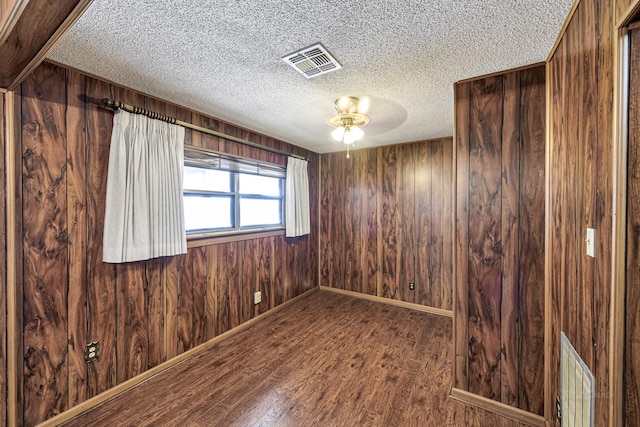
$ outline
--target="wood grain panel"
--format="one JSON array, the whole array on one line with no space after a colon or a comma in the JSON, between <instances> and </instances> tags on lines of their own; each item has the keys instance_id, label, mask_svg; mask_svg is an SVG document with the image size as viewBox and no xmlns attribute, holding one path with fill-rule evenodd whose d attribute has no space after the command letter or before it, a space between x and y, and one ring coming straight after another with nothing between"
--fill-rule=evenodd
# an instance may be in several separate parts
<instances>
[{"instance_id":1,"label":"wood grain panel","mask_svg":"<svg viewBox=\"0 0 640 427\"><path fill-rule=\"evenodd\" d=\"M260 244L259 240L242 241L242 270L241 274L242 280L242 303L241 318L243 323L254 316L254 312L258 307L253 305L253 293L259 290L258 277L258 272L259 264L258 253Z\"/></svg>"},{"instance_id":2,"label":"wood grain panel","mask_svg":"<svg viewBox=\"0 0 640 427\"><path fill-rule=\"evenodd\" d=\"M308 170L310 194L316 194L315 199L310 210L310 215L311 233L307 239L308 243L306 250L307 254L306 262L308 263L308 268L300 279L304 282L303 290L307 291L319 286L318 267L319 269L319 227L317 226L319 219L319 208L318 210L320 181L319 170L319 156L311 156L309 163Z\"/></svg>"},{"instance_id":3,"label":"wood grain panel","mask_svg":"<svg viewBox=\"0 0 640 427\"><path fill-rule=\"evenodd\" d=\"M459 84L454 86L455 98L455 135L456 189L455 248L455 285L454 318L454 348L455 356L453 387L468 391L469 383L469 359L468 355L469 343L469 234L468 226L469 218L469 154L470 112L470 84Z\"/></svg>"},{"instance_id":4,"label":"wood grain panel","mask_svg":"<svg viewBox=\"0 0 640 427\"><path fill-rule=\"evenodd\" d=\"M343 213L345 208L345 193L344 178L346 173L345 169L350 162L343 156L331 156L330 170L333 175L331 182L331 189L330 196L333 199L331 207L334 212L340 213L331 217L332 225L332 232L334 236L338 233L342 233L345 228L345 223L347 219ZM331 245L332 255L332 285L344 290L345 264L344 254L345 248L345 243L343 238L333 240Z\"/></svg>"},{"instance_id":5,"label":"wood grain panel","mask_svg":"<svg viewBox=\"0 0 640 427\"><path fill-rule=\"evenodd\" d=\"M216 245L217 264L216 273L217 293L216 295L217 299L216 304L217 310L216 315L217 319L215 323L216 327L216 335L220 335L230 329L229 322L229 312L230 308L229 301L229 268L233 265L228 263L229 259L230 244ZM233 261L233 254L231 254L231 261Z\"/></svg>"},{"instance_id":6,"label":"wood grain panel","mask_svg":"<svg viewBox=\"0 0 640 427\"><path fill-rule=\"evenodd\" d=\"M166 290L166 258L158 258L145 262L146 269L145 274L146 289L148 290L147 305L147 338L148 342L147 369L158 365L166 360L165 339L165 310L166 298L165 294Z\"/></svg>"},{"instance_id":7,"label":"wood grain panel","mask_svg":"<svg viewBox=\"0 0 640 427\"><path fill-rule=\"evenodd\" d=\"M108 84L92 79L86 79L87 98L94 101L86 105L87 125L87 234L87 272L88 326L87 337L89 342L96 341L100 342L100 357L98 361L87 365L87 377L88 397L92 397L116 385L116 350L115 346L116 324L116 270L114 265L102 262L102 245L104 221L104 202L106 195L106 183L108 164L110 139L113 120L112 112L101 107L96 101L113 95Z\"/></svg>"},{"instance_id":8,"label":"wood grain panel","mask_svg":"<svg viewBox=\"0 0 640 427\"><path fill-rule=\"evenodd\" d=\"M300 283L298 279L300 272L303 268L304 261L298 258L298 252L304 244L304 240L299 237L294 238L289 238L285 239L286 243L286 263L285 284L284 288L286 292L286 299L289 300L299 293Z\"/></svg>"},{"instance_id":9,"label":"wood grain panel","mask_svg":"<svg viewBox=\"0 0 640 427\"><path fill-rule=\"evenodd\" d=\"M453 158L453 152L454 148L451 140L447 139L441 140L443 154L442 177L442 212L440 216L441 222L443 252L442 259L442 270L441 303L440 308L447 310L453 310L453 282L454 270L453 261L454 239L453 226L455 218L453 209L454 203L455 191L454 184L455 166Z\"/></svg>"},{"instance_id":10,"label":"wood grain panel","mask_svg":"<svg viewBox=\"0 0 640 427\"><path fill-rule=\"evenodd\" d=\"M242 242L230 242L226 247L225 258L220 261L226 263L225 280L221 283L226 283L228 290L228 315L229 329L236 327L242 323L243 290L242 289L243 284L242 269L243 262L242 255ZM287 281L284 286L285 290L285 302L288 298L288 292L286 289L289 284Z\"/></svg>"},{"instance_id":11,"label":"wood grain panel","mask_svg":"<svg viewBox=\"0 0 640 427\"><path fill-rule=\"evenodd\" d=\"M66 189L67 179L65 110L66 98L64 79L64 70L52 67L43 67L22 86L22 103L23 211L32 213L23 215L24 297L24 424L33 425L68 408L68 365L67 322L68 264L65 255L68 248Z\"/></svg>"},{"instance_id":12,"label":"wood grain panel","mask_svg":"<svg viewBox=\"0 0 640 427\"><path fill-rule=\"evenodd\" d=\"M148 361L148 350L147 327L148 322L147 297L146 266L144 261L124 264L118 264L116 268L116 286L117 292L116 296L117 306L116 335L116 357L117 363L116 382L120 383L132 378L147 369Z\"/></svg>"},{"instance_id":13,"label":"wood grain panel","mask_svg":"<svg viewBox=\"0 0 640 427\"><path fill-rule=\"evenodd\" d=\"M430 154L431 148L431 144L437 144L433 142L430 144L420 144L416 147L415 154L416 169L415 174L415 179L416 199L415 204L416 210L415 214L416 218L415 226L417 237L416 270L415 278L416 284L416 290L414 302L420 304L430 306L433 304L433 296L437 288L437 284L432 290L432 281L430 275L430 266L432 262L430 258L430 250L431 228L434 226L431 213L432 195L431 191L432 185L431 181L432 177L433 162Z\"/></svg>"},{"instance_id":14,"label":"wood grain panel","mask_svg":"<svg viewBox=\"0 0 640 427\"><path fill-rule=\"evenodd\" d=\"M342 258L344 263L343 278L343 284L340 289L353 290L357 287L356 283L359 270L354 245L355 240L354 231L354 220L357 220L355 214L358 210L357 203L358 199L355 181L358 175L357 166L357 157L351 153L349 160L345 158L352 172L344 175L340 185L342 192L340 199L343 205L341 211L342 211L344 236L340 243L342 246Z\"/></svg>"},{"instance_id":15,"label":"wood grain panel","mask_svg":"<svg viewBox=\"0 0 640 427\"><path fill-rule=\"evenodd\" d=\"M193 348L193 327L194 323L193 318L193 298L194 300L193 289L194 284L191 279L191 274L189 262L190 251L177 257L179 261L177 270L178 284L177 317L176 316L177 328L177 354L180 354L192 348Z\"/></svg>"},{"instance_id":16,"label":"wood grain panel","mask_svg":"<svg viewBox=\"0 0 640 427\"><path fill-rule=\"evenodd\" d=\"M544 259L544 202L545 68L539 66L456 84L456 192L456 289L454 338L456 355L455 374L456 388L476 394L537 415L543 415L544 365L544 290L542 278Z\"/></svg>"},{"instance_id":17,"label":"wood grain panel","mask_svg":"<svg viewBox=\"0 0 640 427\"><path fill-rule=\"evenodd\" d=\"M544 386L544 289L541 285L544 281L544 242L545 220L544 212L545 160L545 123L539 107L545 104L545 75L543 69L532 69L521 72L520 113L520 174L519 239L520 243L518 267L519 275L518 319L520 328L519 350L518 407L540 415L544 414L544 396L540 392Z\"/></svg>"},{"instance_id":18,"label":"wood grain panel","mask_svg":"<svg viewBox=\"0 0 640 427\"><path fill-rule=\"evenodd\" d=\"M593 166L597 138L596 105L597 93L597 64L595 56L590 52L579 58L578 66L580 77L578 87L578 135L579 147L578 151L579 177L577 181L577 192L578 198L576 223L577 227L577 255L578 283L587 283L593 279L595 272L595 259L585 256L585 247L584 240L586 228L592 228L595 220L595 202L596 172ZM581 292L579 296L577 309L579 313L578 345L583 351L581 357L591 365L595 363L592 336L594 297L593 292ZM577 12L580 24L578 37L581 42L591 45L596 45L595 3L591 2L585 4Z\"/></svg>"},{"instance_id":19,"label":"wood grain panel","mask_svg":"<svg viewBox=\"0 0 640 427\"><path fill-rule=\"evenodd\" d=\"M382 271L383 291L382 296L393 299L397 298L399 282L399 268L398 263L400 256L397 225L399 221L398 216L400 213L398 207L398 146L389 146L381 148L382 156L382 207L381 222L382 228L381 232L384 245L382 249Z\"/></svg>"},{"instance_id":20,"label":"wood grain panel","mask_svg":"<svg viewBox=\"0 0 640 427\"><path fill-rule=\"evenodd\" d=\"M502 249L500 232L501 216L501 162L500 127L503 112L502 93L502 78L496 77L470 83L470 97L469 180L469 380L469 391L493 399L500 398L500 357L501 353L500 336L501 259Z\"/></svg>"},{"instance_id":21,"label":"wood grain panel","mask_svg":"<svg viewBox=\"0 0 640 427\"><path fill-rule=\"evenodd\" d=\"M584 46L583 52L593 52L596 56L598 74L595 81L597 89L597 139L595 155L589 166L597 172L594 198L596 202L594 224L598 234L596 245L598 261L595 267L595 280L589 292L593 292L594 310L594 325L595 363L593 371L596 383L596 390L601 390L604 396L610 396L613 380L619 373L609 371L610 322L612 238L613 192L613 143L612 139L613 83L612 77L614 69L612 50L613 44L618 42L613 32L615 3L589 0L584 4L590 4L589 9L594 12L597 32L596 37L587 39L592 44ZM596 399L596 425L607 425L610 420L609 406L610 398ZM579 242L583 242L581 233Z\"/></svg>"},{"instance_id":22,"label":"wood grain panel","mask_svg":"<svg viewBox=\"0 0 640 427\"><path fill-rule=\"evenodd\" d=\"M273 293L271 287L273 272L272 266L273 264L273 252L271 239L264 238L257 241L257 252L256 256L257 266L256 289L261 292L261 303L254 307L254 317L265 312L274 307L273 298Z\"/></svg>"},{"instance_id":23,"label":"wood grain panel","mask_svg":"<svg viewBox=\"0 0 640 427\"><path fill-rule=\"evenodd\" d=\"M447 224L443 222L444 215L443 204L443 191L444 176L452 172L449 165L443 165L443 148L441 143L439 141L429 144L430 171L431 175L429 185L429 195L430 199L429 206L429 220L430 224L428 230L428 274L430 283L434 284L429 293L430 302L429 306L443 307L442 302L443 298L448 298L443 295L444 291L443 286L443 245L443 230L448 230Z\"/></svg>"},{"instance_id":24,"label":"wood grain panel","mask_svg":"<svg viewBox=\"0 0 640 427\"><path fill-rule=\"evenodd\" d=\"M332 199L330 195L331 182L330 163L331 156L323 155L320 159L320 166L321 180L320 198L319 202L320 210L319 222L320 226L320 252L319 256L320 260L319 275L320 285L331 286L332 280L331 281L332 274L331 269L333 265L332 261L331 240L326 237L331 235L331 219L334 212L331 207Z\"/></svg>"},{"instance_id":25,"label":"wood grain panel","mask_svg":"<svg viewBox=\"0 0 640 427\"><path fill-rule=\"evenodd\" d=\"M79 72L67 71L67 106L66 117L68 141L67 146L67 218L69 242L68 250L70 262L68 267L69 281L69 291L67 299L68 309L68 329L69 381L68 396L69 408L87 400L87 388L86 365L84 359L84 347L87 342L87 288L86 284L87 270L87 193L86 183L87 168L87 138L85 128L86 121L84 104L81 100L85 93L85 78Z\"/></svg>"},{"instance_id":26,"label":"wood grain panel","mask_svg":"<svg viewBox=\"0 0 640 427\"><path fill-rule=\"evenodd\" d=\"M350 161L351 173L345 174L345 208L344 212L345 218L345 284L344 289L357 292L362 292L362 279L361 275L363 270L361 262L362 252L362 244L361 235L363 214L362 191L363 160L364 152L360 150L352 152Z\"/></svg>"},{"instance_id":27,"label":"wood grain panel","mask_svg":"<svg viewBox=\"0 0 640 427\"><path fill-rule=\"evenodd\" d=\"M378 153L381 151L377 149L366 150L366 175L365 179L366 203L366 223L362 224L367 227L364 234L366 238L366 263L365 267L366 273L363 292L370 295L382 295L378 293L381 282L381 267L378 256L378 241L379 231L378 224L381 213L378 209L378 201L382 196L378 189Z\"/></svg>"},{"instance_id":28,"label":"wood grain panel","mask_svg":"<svg viewBox=\"0 0 640 427\"><path fill-rule=\"evenodd\" d=\"M178 319L179 303L180 275L181 257L169 257L166 262L165 271L165 290L164 327L164 346L166 357L166 361L180 354L179 349Z\"/></svg>"},{"instance_id":29,"label":"wood grain panel","mask_svg":"<svg viewBox=\"0 0 640 427\"><path fill-rule=\"evenodd\" d=\"M415 235L415 158L414 160L415 145L411 144L404 144L399 146L401 153L401 169L399 193L399 198L401 214L398 218L400 222L396 225L400 237L398 259L397 265L399 269L397 276L399 280L397 284L398 288L398 298L402 301L414 301L415 297L415 290L409 290L409 281L415 281L416 246Z\"/></svg>"},{"instance_id":30,"label":"wood grain panel","mask_svg":"<svg viewBox=\"0 0 640 427\"><path fill-rule=\"evenodd\" d=\"M416 250L415 275L416 290L412 302L419 304L428 306L432 304L432 295L431 282L429 274L429 269L431 262L429 255L429 241L431 237L431 189L432 169L430 152L431 144L437 144L433 142L430 144L418 144L415 148L414 154L415 160L415 218Z\"/></svg>"},{"instance_id":31,"label":"wood grain panel","mask_svg":"<svg viewBox=\"0 0 640 427\"><path fill-rule=\"evenodd\" d=\"M563 166L562 175L564 181L572 183L574 196L565 198L561 219L563 231L563 245L565 258L563 274L565 297L563 302L565 325L565 333L571 342L577 344L578 326L578 319L577 264L577 235L576 216L579 203L576 177L578 160L574 156L579 156L578 150L580 146L577 141L578 137L578 109L570 107L578 103L579 58L580 54L577 50L580 13L579 9L571 21L577 25L570 25L567 29L565 36L567 50L566 55L566 61L567 85L565 91L566 102L565 118L565 142L562 149L560 160Z\"/></svg>"},{"instance_id":32,"label":"wood grain panel","mask_svg":"<svg viewBox=\"0 0 640 427\"><path fill-rule=\"evenodd\" d=\"M7 388L8 384L7 369L7 336L7 282L5 278L0 285L0 334L3 336L0 339L0 425L7 425ZM6 182L5 149L7 142L5 138L5 121L8 119L5 113L5 95L0 93L0 111L2 115L0 119L0 204L5 207L7 201L6 192ZM7 240L6 225L6 213L5 209L0 209L0 243L0 259L5 261L0 262L0 277L7 278L6 245Z\"/></svg>"},{"instance_id":33,"label":"wood grain panel","mask_svg":"<svg viewBox=\"0 0 640 427\"><path fill-rule=\"evenodd\" d=\"M274 295L273 296L275 306L282 304L285 300L286 272L286 242L284 237L280 236L273 239L273 254L274 260L273 281L274 285L273 290Z\"/></svg>"},{"instance_id":34,"label":"wood grain panel","mask_svg":"<svg viewBox=\"0 0 640 427\"><path fill-rule=\"evenodd\" d=\"M640 361L637 356L640 345L640 283L640 83L640 30L631 31L630 50L629 137L628 147L627 190L626 285L625 360L624 376L625 390L625 418L629 426L632 420L640 420Z\"/></svg>"},{"instance_id":35,"label":"wood grain panel","mask_svg":"<svg viewBox=\"0 0 640 427\"><path fill-rule=\"evenodd\" d=\"M189 270L191 270L191 280L193 284L193 323L192 330L193 346L200 345L206 341L206 294L208 286L209 277L209 262L207 258L207 247L199 247L190 249L187 255L189 266Z\"/></svg>"},{"instance_id":36,"label":"wood grain panel","mask_svg":"<svg viewBox=\"0 0 640 427\"><path fill-rule=\"evenodd\" d=\"M519 293L520 227L520 175L521 171L520 154L520 73L509 73L503 77L504 91L503 99L504 111L502 123L502 163L501 208L502 263L501 325L500 337L503 353L500 366L501 384L500 401L512 406L518 406L520 349L519 330Z\"/></svg>"}]
</instances>

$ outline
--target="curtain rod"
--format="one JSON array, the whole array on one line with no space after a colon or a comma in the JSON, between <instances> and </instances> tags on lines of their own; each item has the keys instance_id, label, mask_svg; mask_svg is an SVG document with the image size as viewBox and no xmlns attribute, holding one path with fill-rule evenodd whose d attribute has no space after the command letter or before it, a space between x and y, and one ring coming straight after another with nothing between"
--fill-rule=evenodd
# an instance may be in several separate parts
<instances>
[{"instance_id":1,"label":"curtain rod","mask_svg":"<svg viewBox=\"0 0 640 427\"><path fill-rule=\"evenodd\" d=\"M205 128L164 115L142 108L130 105L122 102L111 100L103 97L102 102L105 106L116 109L121 109L131 113L144 115L150 118L159 120L211 135L252 147L266 151L282 155L289 156L308 161L308 158L291 153L255 143L236 137Z\"/></svg>"}]
</instances>

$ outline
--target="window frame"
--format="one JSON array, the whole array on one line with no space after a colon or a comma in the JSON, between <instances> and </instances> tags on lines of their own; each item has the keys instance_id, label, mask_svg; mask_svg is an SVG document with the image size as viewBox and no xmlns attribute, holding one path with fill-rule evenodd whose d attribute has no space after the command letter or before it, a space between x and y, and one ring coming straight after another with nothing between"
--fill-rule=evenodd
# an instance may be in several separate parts
<instances>
[{"instance_id":1,"label":"window frame","mask_svg":"<svg viewBox=\"0 0 640 427\"><path fill-rule=\"evenodd\" d=\"M202 166L184 163L184 166L207 170L222 170L230 173L230 191L195 190L183 188L183 196L189 196L220 197L231 198L231 215L232 227L211 229L200 229L187 232L187 247L199 246L211 243L224 242L284 234L286 224L285 211L285 184L286 168L282 166L228 155L194 147L188 147L192 150L195 148L202 153L209 153L214 156L219 156L230 162L254 163L258 165L264 165L282 170L282 176L272 176L268 174L253 173L242 171L230 170L226 168ZM281 220L280 224L263 224L240 227L240 220L241 211L240 205L242 199L249 200L279 200L278 206ZM266 178L273 178L279 181L280 196L269 196L258 194L241 194L240 189L240 178L241 174L262 176Z\"/></svg>"}]
</instances>

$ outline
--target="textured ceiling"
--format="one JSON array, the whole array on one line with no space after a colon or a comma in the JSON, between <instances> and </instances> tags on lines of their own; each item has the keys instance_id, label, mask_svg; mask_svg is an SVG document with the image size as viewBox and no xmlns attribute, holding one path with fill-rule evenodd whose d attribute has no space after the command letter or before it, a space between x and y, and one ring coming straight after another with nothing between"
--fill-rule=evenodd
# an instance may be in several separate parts
<instances>
[{"instance_id":1,"label":"textured ceiling","mask_svg":"<svg viewBox=\"0 0 640 427\"><path fill-rule=\"evenodd\" d=\"M357 148L420 140L453 135L453 83L459 80L543 61L549 52L571 7L572 0L443 0L345 1L323 0L304 2L285 0L250 1L124 0L95 0L90 7L49 56L53 60L169 101L186 106L236 124L321 153L343 150L345 146L331 139L326 119L335 113L334 102L340 96L349 95L367 99L370 121ZM318 42L322 43L342 65L342 69L307 80L283 61L281 57Z\"/></svg>"}]
</instances>

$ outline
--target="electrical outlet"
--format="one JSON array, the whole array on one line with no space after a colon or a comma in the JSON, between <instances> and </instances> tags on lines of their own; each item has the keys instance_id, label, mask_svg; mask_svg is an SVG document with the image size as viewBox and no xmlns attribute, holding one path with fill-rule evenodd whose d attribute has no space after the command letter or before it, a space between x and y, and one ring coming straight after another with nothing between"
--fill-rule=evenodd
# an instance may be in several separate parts
<instances>
[{"instance_id":1,"label":"electrical outlet","mask_svg":"<svg viewBox=\"0 0 640 427\"><path fill-rule=\"evenodd\" d=\"M409 290L415 290L415 282L411 281L409 283Z\"/></svg>"},{"instance_id":2,"label":"electrical outlet","mask_svg":"<svg viewBox=\"0 0 640 427\"><path fill-rule=\"evenodd\" d=\"M259 304L261 301L261 291L258 291L254 293L254 304Z\"/></svg>"},{"instance_id":3,"label":"electrical outlet","mask_svg":"<svg viewBox=\"0 0 640 427\"><path fill-rule=\"evenodd\" d=\"M85 361L86 363L90 363L96 361L98 357L99 353L99 342L91 342L85 345L84 355Z\"/></svg>"}]
</instances>

